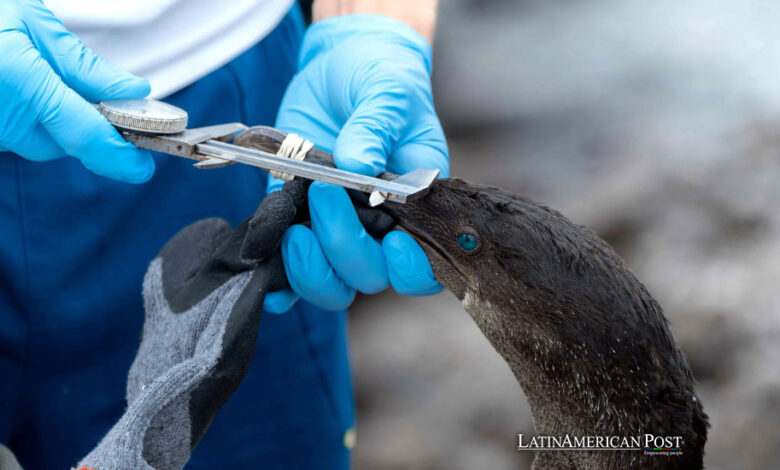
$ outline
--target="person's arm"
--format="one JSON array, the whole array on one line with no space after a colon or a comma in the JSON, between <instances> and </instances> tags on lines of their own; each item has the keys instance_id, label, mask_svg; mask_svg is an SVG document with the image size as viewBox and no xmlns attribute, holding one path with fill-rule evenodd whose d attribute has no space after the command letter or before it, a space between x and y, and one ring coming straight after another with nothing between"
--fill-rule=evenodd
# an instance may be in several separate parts
<instances>
[{"instance_id":1,"label":"person's arm","mask_svg":"<svg viewBox=\"0 0 780 470\"><path fill-rule=\"evenodd\" d=\"M422 35L429 43L433 43L433 38L437 15L438 0L316 0L313 4L312 15L315 22L324 19L337 16L353 14L376 14L386 16L397 20L410 26Z\"/></svg>"},{"instance_id":2,"label":"person's arm","mask_svg":"<svg viewBox=\"0 0 780 470\"><path fill-rule=\"evenodd\" d=\"M436 19L437 0L316 0L313 6L313 23L306 32L300 54L299 70L286 92L277 118L276 127L303 136L333 155L338 168L363 174L376 175L386 171L401 174L420 168L439 169L441 178L449 176L449 157L444 134L434 108L431 86L432 50L431 45ZM287 276L294 292L274 293L266 298L266 308L273 312L284 312L299 296L325 309L338 310L345 308L353 301L356 292L377 293L392 285L398 292L408 295L428 295L441 290L422 248L406 233L395 231L376 241L362 227L345 189L315 182L309 189L309 211L311 215L311 228L301 225L292 226L283 238L282 249ZM280 187L281 181L270 179L270 191Z\"/></svg>"}]
</instances>

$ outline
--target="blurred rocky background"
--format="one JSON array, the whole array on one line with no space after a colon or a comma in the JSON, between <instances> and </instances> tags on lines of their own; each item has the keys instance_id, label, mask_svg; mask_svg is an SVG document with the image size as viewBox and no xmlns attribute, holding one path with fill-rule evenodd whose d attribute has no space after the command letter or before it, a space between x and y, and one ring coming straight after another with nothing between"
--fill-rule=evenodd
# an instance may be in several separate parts
<instances>
[{"instance_id":1,"label":"blurred rocky background","mask_svg":"<svg viewBox=\"0 0 780 470\"><path fill-rule=\"evenodd\" d=\"M438 106L451 146L452 174L475 181L502 186L556 208L575 221L591 227L613 244L664 307L699 382L698 391L712 422L705 461L709 469L780 469L780 31L780 2L755 0L442 0L435 52L434 80ZM529 409L519 385L452 295L447 292L431 298L404 298L391 293L360 299L351 313L351 346L360 425L353 465L359 469L528 469L532 455L515 451L516 433L532 431Z\"/></svg>"}]
</instances>

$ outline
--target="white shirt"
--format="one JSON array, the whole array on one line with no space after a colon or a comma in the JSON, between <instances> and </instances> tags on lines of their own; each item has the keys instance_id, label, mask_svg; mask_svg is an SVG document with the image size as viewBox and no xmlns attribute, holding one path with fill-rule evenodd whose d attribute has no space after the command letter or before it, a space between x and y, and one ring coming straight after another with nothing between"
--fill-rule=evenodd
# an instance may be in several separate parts
<instances>
[{"instance_id":1,"label":"white shirt","mask_svg":"<svg viewBox=\"0 0 780 470\"><path fill-rule=\"evenodd\" d=\"M43 0L47 7L75 34L90 48L109 61L135 74L149 79L152 87L151 97L158 98L171 94L222 66L248 49L274 29L292 6L293 0Z\"/></svg>"}]
</instances>

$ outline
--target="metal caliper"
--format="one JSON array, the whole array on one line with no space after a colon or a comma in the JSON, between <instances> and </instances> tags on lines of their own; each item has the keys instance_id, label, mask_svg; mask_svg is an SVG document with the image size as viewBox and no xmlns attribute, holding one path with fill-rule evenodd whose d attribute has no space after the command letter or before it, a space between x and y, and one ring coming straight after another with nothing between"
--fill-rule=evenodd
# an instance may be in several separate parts
<instances>
[{"instance_id":1,"label":"metal caliper","mask_svg":"<svg viewBox=\"0 0 780 470\"><path fill-rule=\"evenodd\" d=\"M214 169L237 163L258 167L267 171L277 171L294 176L333 184L368 193L370 206L376 206L387 200L400 203L410 201L425 195L438 174L438 170L418 169L391 179L385 179L358 174L305 161L299 161L261 150L242 147L229 143L248 127L242 123L230 123L198 128L187 129L188 116L185 110L160 101L148 99L122 99L102 101L96 107L119 131L124 138L138 147L198 161L193 165L200 169Z\"/></svg>"}]
</instances>

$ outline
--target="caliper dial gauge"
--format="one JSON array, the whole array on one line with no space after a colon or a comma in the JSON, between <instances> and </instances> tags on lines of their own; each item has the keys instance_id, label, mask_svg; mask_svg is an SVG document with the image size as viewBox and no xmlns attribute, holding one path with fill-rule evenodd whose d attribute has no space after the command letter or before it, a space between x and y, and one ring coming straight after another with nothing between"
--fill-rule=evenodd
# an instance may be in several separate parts
<instances>
[{"instance_id":1,"label":"caliper dial gauge","mask_svg":"<svg viewBox=\"0 0 780 470\"><path fill-rule=\"evenodd\" d=\"M181 132L186 129L188 121L187 112L175 106L160 101L147 99L118 99L102 101L96 105L98 110L110 123L119 128L137 132L156 134L172 134Z\"/></svg>"}]
</instances>

